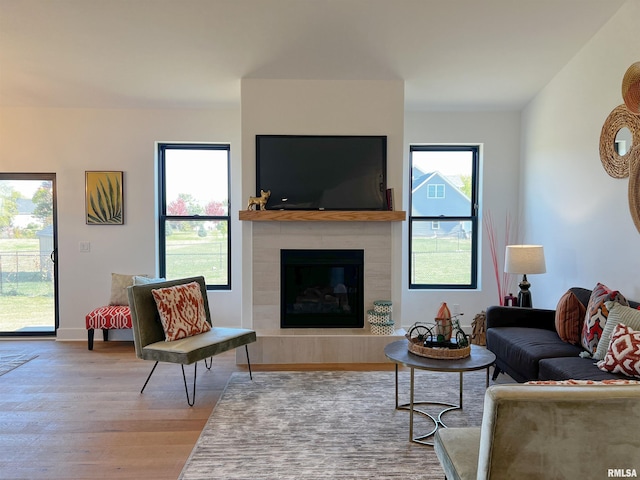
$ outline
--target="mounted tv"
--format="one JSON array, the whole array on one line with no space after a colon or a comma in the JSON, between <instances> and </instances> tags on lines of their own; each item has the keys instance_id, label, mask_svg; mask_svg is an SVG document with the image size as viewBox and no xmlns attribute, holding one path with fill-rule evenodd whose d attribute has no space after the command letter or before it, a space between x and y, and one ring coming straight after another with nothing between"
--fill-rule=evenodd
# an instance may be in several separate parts
<instances>
[{"instance_id":1,"label":"mounted tv","mask_svg":"<svg viewBox=\"0 0 640 480\"><path fill-rule=\"evenodd\" d=\"M387 136L331 136L309 135L256 135L256 178L257 195L262 190L270 190L271 194L266 208L274 210L386 210L386 172Z\"/></svg>"}]
</instances>

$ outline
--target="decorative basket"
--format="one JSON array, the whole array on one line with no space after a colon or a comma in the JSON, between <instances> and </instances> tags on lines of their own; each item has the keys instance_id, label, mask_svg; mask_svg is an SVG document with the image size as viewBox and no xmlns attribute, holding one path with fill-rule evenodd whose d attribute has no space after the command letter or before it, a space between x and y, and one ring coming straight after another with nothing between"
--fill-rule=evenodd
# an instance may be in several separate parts
<instances>
[{"instance_id":1,"label":"decorative basket","mask_svg":"<svg viewBox=\"0 0 640 480\"><path fill-rule=\"evenodd\" d=\"M385 323L370 323L371 331L373 335L393 335L395 331L394 322L390 321Z\"/></svg>"},{"instance_id":2,"label":"decorative basket","mask_svg":"<svg viewBox=\"0 0 640 480\"><path fill-rule=\"evenodd\" d=\"M374 312L379 313L384 313L391 314L392 312L392 302L387 300L378 300L373 302L374 306Z\"/></svg>"},{"instance_id":3,"label":"decorative basket","mask_svg":"<svg viewBox=\"0 0 640 480\"><path fill-rule=\"evenodd\" d=\"M413 339L409 339L408 350L412 353L424 357L434 359L460 359L469 357L471 353L471 349L470 345L465 347L459 348L433 347L425 347L419 339L415 338Z\"/></svg>"},{"instance_id":4,"label":"decorative basket","mask_svg":"<svg viewBox=\"0 0 640 480\"><path fill-rule=\"evenodd\" d=\"M445 339L443 334L438 332L440 329L440 324L426 324L418 322L414 324L406 335L408 342L408 348L409 352L419 356L435 359L461 359L470 356L471 352L471 348L468 336L460 329L457 320L454 322L455 338L449 339Z\"/></svg>"}]
</instances>

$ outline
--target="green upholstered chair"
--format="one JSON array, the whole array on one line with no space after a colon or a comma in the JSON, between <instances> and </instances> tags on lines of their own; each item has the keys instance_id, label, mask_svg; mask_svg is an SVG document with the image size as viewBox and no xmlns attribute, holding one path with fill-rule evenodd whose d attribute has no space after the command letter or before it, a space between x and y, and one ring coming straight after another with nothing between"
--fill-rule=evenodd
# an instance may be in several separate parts
<instances>
[{"instance_id":1,"label":"green upholstered chair","mask_svg":"<svg viewBox=\"0 0 640 480\"><path fill-rule=\"evenodd\" d=\"M434 449L448 480L513 480L608 478L610 471L640 471L640 385L535 385L516 384L491 386L486 392L481 428L442 428L435 434Z\"/></svg>"},{"instance_id":2,"label":"green upholstered chair","mask_svg":"<svg viewBox=\"0 0 640 480\"><path fill-rule=\"evenodd\" d=\"M249 359L248 344L256 341L256 334L253 330L238 328L225 328L212 326L211 331L181 339L167 342L152 291L155 289L196 282L200 285L203 298L207 322L211 325L211 319L204 277L201 276L128 287L129 307L130 305L136 355L139 359L156 361L141 390L143 392L159 362L177 363L181 365L188 405L193 406L195 400L197 365L198 360L205 360L205 365L207 369L211 368L213 356L244 345L246 352L250 377L252 378L251 368ZM193 392L190 399L184 366L194 364Z\"/></svg>"}]
</instances>

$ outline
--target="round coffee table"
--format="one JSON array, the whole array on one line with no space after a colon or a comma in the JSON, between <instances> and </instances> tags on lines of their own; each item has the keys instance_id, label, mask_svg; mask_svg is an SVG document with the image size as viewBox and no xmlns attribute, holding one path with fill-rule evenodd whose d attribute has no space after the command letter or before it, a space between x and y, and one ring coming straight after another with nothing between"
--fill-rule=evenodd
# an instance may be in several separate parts
<instances>
[{"instance_id":1,"label":"round coffee table","mask_svg":"<svg viewBox=\"0 0 640 480\"><path fill-rule=\"evenodd\" d=\"M386 345L384 349L385 356L395 363L395 381L396 409L410 411L409 438L412 442L433 446L433 442L427 442L426 439L434 435L438 428L446 426L442 420L442 416L449 411L463 408L463 373L471 371L486 369L486 387L489 387L489 367L495 362L496 358L494 354L485 348L472 344L470 357L460 359L432 359L413 354L408 349L408 340L404 339ZM443 402L425 401L414 401L414 369L442 372L459 372L459 404ZM398 368L399 364L410 368L410 400L408 404L399 405L398 398ZM435 423L432 431L426 434L413 437L413 421L414 411L429 418ZM416 408L415 405L440 405L446 407L436 416Z\"/></svg>"}]
</instances>

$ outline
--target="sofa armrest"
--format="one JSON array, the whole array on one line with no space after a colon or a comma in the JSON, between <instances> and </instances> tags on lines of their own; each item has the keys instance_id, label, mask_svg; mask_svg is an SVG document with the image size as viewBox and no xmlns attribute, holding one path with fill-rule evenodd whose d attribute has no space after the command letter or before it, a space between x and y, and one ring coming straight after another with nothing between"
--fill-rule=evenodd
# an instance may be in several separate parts
<instances>
[{"instance_id":1,"label":"sofa armrest","mask_svg":"<svg viewBox=\"0 0 640 480\"><path fill-rule=\"evenodd\" d=\"M555 310L528 308L497 306L491 306L486 311L486 321L487 329L495 327L513 327L536 328L545 329L555 331Z\"/></svg>"}]
</instances>

